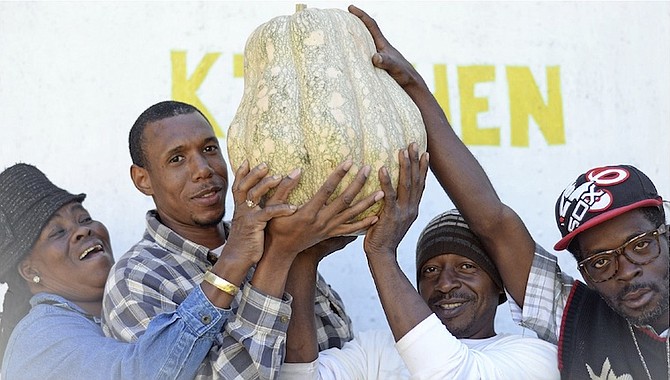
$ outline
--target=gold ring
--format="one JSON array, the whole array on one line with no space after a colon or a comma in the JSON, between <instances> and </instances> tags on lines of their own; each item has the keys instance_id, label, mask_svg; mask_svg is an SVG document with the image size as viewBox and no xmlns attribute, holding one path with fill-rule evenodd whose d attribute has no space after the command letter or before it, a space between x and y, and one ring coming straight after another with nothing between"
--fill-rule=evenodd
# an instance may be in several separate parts
<instances>
[{"instance_id":1,"label":"gold ring","mask_svg":"<svg viewBox=\"0 0 670 380\"><path fill-rule=\"evenodd\" d=\"M248 199L246 201L246 205L250 208L254 208L258 205L252 201Z\"/></svg>"}]
</instances>

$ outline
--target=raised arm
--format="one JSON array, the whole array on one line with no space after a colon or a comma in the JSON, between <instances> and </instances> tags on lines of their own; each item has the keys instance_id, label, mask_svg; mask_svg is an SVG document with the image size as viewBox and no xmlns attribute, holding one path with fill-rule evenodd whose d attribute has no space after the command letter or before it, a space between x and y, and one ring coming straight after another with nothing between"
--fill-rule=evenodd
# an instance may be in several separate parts
<instances>
[{"instance_id":1,"label":"raised arm","mask_svg":"<svg viewBox=\"0 0 670 380\"><path fill-rule=\"evenodd\" d=\"M316 288L317 270L319 262L328 255L343 248L348 244L356 239L356 236L342 236L328 239L309 248L300 254L294 261L291 267L286 287L286 291L292 295L293 299L292 315L287 334L286 363L309 363L316 359L319 351L316 332L314 300L316 295Z\"/></svg>"},{"instance_id":2,"label":"raised arm","mask_svg":"<svg viewBox=\"0 0 670 380\"><path fill-rule=\"evenodd\" d=\"M267 227L253 233L261 233L263 243L259 248L263 251L250 282L253 288L275 298L285 298L285 287L289 271L294 260L299 253L309 248L317 254L325 254L333 251L324 252L311 246L331 237L352 233L365 228L376 221L377 217L369 217L357 222L350 222L352 218L369 207L382 197L381 191L373 194L353 204L353 200L364 186L371 169L366 166L359 171L354 180L338 198L328 202L330 196L350 170L351 162L347 161L337 167L311 200L296 210L293 206L291 212L285 212L287 196L300 179L300 171L296 170L282 180L271 197L263 202L263 207L246 205L246 200L258 200L266 192L264 187L258 185L248 191L241 191L244 195L241 202L246 212L250 209L260 212L277 209L272 215L272 219L268 218ZM280 363L278 352L283 351L281 340L277 340L272 363L259 363L264 368L272 369L271 376L277 375ZM305 302L311 313L305 318L315 325L315 316L314 311L315 295L313 291L306 295ZM313 265L314 272L309 272L310 268L305 268L310 274L310 288L314 288L316 280L316 265ZM275 217L277 212L283 212L284 217ZM269 179L272 185L277 179ZM280 319L280 324L286 324ZM249 230L252 226L244 229Z\"/></svg>"},{"instance_id":3,"label":"raised arm","mask_svg":"<svg viewBox=\"0 0 670 380\"><path fill-rule=\"evenodd\" d=\"M526 285L535 248L535 243L519 216L510 208L501 202L484 170L472 154L452 129L444 113L423 79L410 63L387 41L375 21L364 12L354 6L350 6L349 11L361 19L370 32L377 48L378 53L373 56L373 64L389 73L410 96L421 112L428 136L428 151L431 155L430 167L437 179L473 230L478 236L493 259L502 277L507 290L519 305L523 305Z\"/></svg>"},{"instance_id":4,"label":"raised arm","mask_svg":"<svg viewBox=\"0 0 670 380\"><path fill-rule=\"evenodd\" d=\"M386 168L381 168L378 174L384 195L384 207L378 222L369 229L365 241L365 245L369 263L382 299L382 303L392 326L403 325L397 329L409 329L427 317L431 312L398 266L395 256L397 246L411 224L417 217L419 201L423 190L428 166L428 157L426 153L420 160L416 144L412 144L409 149L404 149L399 153L400 169L397 194ZM331 355L335 355L331 367L323 363L316 344L316 332L314 324L314 310L312 301L315 293L315 282L318 262L328 254L342 248L351 241L354 237L339 237L324 241L299 255L293 263L290 274L287 289L294 297L293 313L288 332L286 363L282 366L282 379L361 378L374 370L365 367L375 358L367 358L355 348L360 346L348 342L342 348L342 354L333 354L340 351L336 349L325 351ZM403 314L406 316L395 318L395 314Z\"/></svg>"},{"instance_id":5,"label":"raised arm","mask_svg":"<svg viewBox=\"0 0 670 380\"><path fill-rule=\"evenodd\" d=\"M258 263L263 255L265 236L265 228L269 220L275 217L287 216L293 214L297 207L278 201L266 207L248 207L246 200L260 198L270 190L275 188L279 191L290 191L298 181L292 178L268 177L268 167L264 163L250 170L247 160L236 171L232 191L235 207L229 235L221 255L222 259L217 261L210 271L231 284L238 287L242 284L250 268ZM207 297L220 307L230 307L235 294L235 290L228 292L222 291L206 280L201 285ZM256 287L262 292L280 298L284 288Z\"/></svg>"},{"instance_id":6,"label":"raised arm","mask_svg":"<svg viewBox=\"0 0 670 380\"><path fill-rule=\"evenodd\" d=\"M364 242L364 248L368 260L368 264L386 316L396 341L430 315L431 311L397 263L397 247L418 215L418 208L425 185L425 181L428 168L428 154L419 155L417 144L413 143L410 147L399 152L400 169L397 190L393 188L389 174L384 167L379 172L380 183L385 194L385 202L378 222L367 232Z\"/></svg>"},{"instance_id":7,"label":"raised arm","mask_svg":"<svg viewBox=\"0 0 670 380\"><path fill-rule=\"evenodd\" d=\"M235 297L204 281L204 267L190 257L207 255L210 251L205 247L185 241L174 234L162 235L158 232L163 228L154 218L149 221L144 241L134 248L135 254L122 258L108 280L103 316L107 319L107 327L114 337L127 341L134 341L146 334L146 325L160 313L174 311L195 288L201 286L208 298L218 306L224 308L230 306L233 310L208 353L203 365L198 367L198 378L227 377L236 374L267 379L274 378L283 359L286 324L281 318L290 316L289 301L270 296L264 288L257 289L246 283ZM250 193L261 198L271 188L290 187L290 179L267 177L267 168L262 164L250 170L246 162L237 170L232 189L235 205L233 224L227 242L219 259L210 271L237 288L247 281L247 273L252 266L259 262L263 254L266 224L271 218L295 213L295 208L279 203L269 207L249 207L246 203ZM166 238L165 249L155 242Z\"/></svg>"}]
</instances>

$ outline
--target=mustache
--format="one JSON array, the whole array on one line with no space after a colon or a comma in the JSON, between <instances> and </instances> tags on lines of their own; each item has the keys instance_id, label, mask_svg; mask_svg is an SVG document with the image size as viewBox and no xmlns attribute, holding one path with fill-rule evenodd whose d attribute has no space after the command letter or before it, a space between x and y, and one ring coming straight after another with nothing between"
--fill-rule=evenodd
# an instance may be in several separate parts
<instances>
[{"instance_id":1,"label":"mustache","mask_svg":"<svg viewBox=\"0 0 670 380\"><path fill-rule=\"evenodd\" d=\"M428 299L428 304L431 305L441 301L450 301L453 299L457 299L463 301L472 301L476 298L471 294L460 291L452 291L447 293L441 293Z\"/></svg>"},{"instance_id":2,"label":"mustache","mask_svg":"<svg viewBox=\"0 0 670 380\"><path fill-rule=\"evenodd\" d=\"M616 297L617 301L622 302L625 296L631 292L641 289L649 289L655 292L660 292L660 287L655 283L638 283L634 284L628 284L617 293Z\"/></svg>"}]
</instances>

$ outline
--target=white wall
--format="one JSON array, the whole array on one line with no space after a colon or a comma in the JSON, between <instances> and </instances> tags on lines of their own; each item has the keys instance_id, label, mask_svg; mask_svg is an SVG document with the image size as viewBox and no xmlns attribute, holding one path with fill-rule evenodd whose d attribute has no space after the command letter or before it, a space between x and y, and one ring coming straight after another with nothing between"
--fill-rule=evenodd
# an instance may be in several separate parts
<instances>
[{"instance_id":1,"label":"white wall","mask_svg":"<svg viewBox=\"0 0 670 380\"><path fill-rule=\"evenodd\" d=\"M553 208L556 197L566 185L591 166L631 162L651 176L661 194L670 197L669 155L670 137L670 2L613 2L360 2L356 3L376 18L390 40L412 61L434 89L445 82L432 70L437 65L446 65L451 121L460 134L464 115L475 113L477 128L498 128L499 143L471 148L489 174L502 199L518 211L539 243L550 249L560 236L553 222ZM172 51L187 51L189 76L207 53L221 53L196 93L225 132L241 97L243 78L234 76L233 55L243 53L245 40L255 27L275 16L293 13L294 2L34 2L0 3L0 166L4 168L17 162L35 163L57 184L73 192L88 192L87 208L110 228L117 258L140 237L144 227L144 214L153 204L133 188L128 173L127 133L134 120L147 106L172 97ZM327 258L321 271L345 300L357 330L386 327L386 322L369 275L359 239L344 251ZM511 146L511 106L515 102L508 92L513 85L506 72L511 66L529 69L545 101L552 86L546 74L548 67L558 68L560 112L539 122L530 121L528 146ZM400 262L413 281L414 244L421 229L434 215L453 206L431 176L421 206L419 218L400 247ZM485 99L489 104L476 114L477 102L467 99L460 70L480 73L492 70L495 76L474 86L474 97ZM499 330L514 330L505 307L499 311ZM537 123L547 126L564 141L551 145ZM347 2L312 2L309 7L346 9ZM565 253L558 254L566 271L575 275L574 261Z\"/></svg>"}]
</instances>

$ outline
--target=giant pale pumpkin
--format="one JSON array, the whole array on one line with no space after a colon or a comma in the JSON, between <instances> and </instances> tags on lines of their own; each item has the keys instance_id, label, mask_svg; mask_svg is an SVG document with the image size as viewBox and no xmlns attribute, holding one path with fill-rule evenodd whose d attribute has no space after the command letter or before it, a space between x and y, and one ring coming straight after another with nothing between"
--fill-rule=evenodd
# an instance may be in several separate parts
<instances>
[{"instance_id":1,"label":"giant pale pumpkin","mask_svg":"<svg viewBox=\"0 0 670 380\"><path fill-rule=\"evenodd\" d=\"M396 186L398 178L398 151L417 141L422 152L426 149L425 129L418 109L401 87L383 70L374 67L370 60L376 50L369 32L357 17L341 9L298 9L294 15L277 17L259 26L247 40L244 56L244 92L241 102L228 131L227 142L231 167L236 168L247 158L252 167L265 161L273 174L286 175L295 168L303 169L299 185L290 195L289 202L298 205L305 203L313 196L336 166L348 158L353 160L354 166L333 197L351 181L360 167L369 163L373 170L359 198L380 189L377 172L380 167L387 166ZM382 205L378 202L357 218L378 213Z\"/></svg>"}]
</instances>

